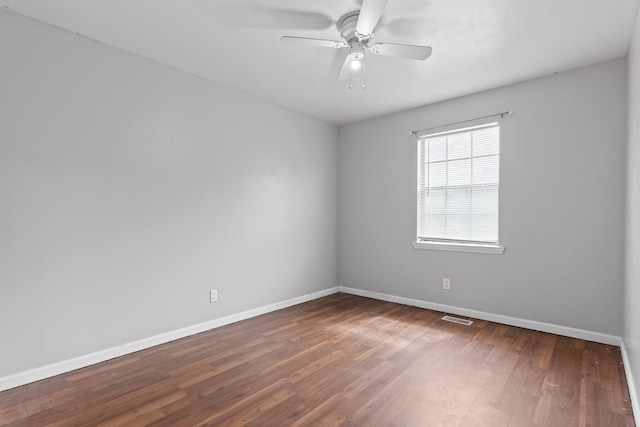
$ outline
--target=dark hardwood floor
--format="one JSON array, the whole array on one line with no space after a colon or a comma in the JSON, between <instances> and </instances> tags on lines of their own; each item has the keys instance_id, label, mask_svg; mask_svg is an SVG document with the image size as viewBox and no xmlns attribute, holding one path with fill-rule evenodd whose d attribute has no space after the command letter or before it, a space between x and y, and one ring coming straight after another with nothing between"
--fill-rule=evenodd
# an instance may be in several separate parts
<instances>
[{"instance_id":1,"label":"dark hardwood floor","mask_svg":"<svg viewBox=\"0 0 640 427\"><path fill-rule=\"evenodd\" d=\"M337 294L173 342L42 381L0 393L0 425L31 426L304 426L594 426L634 426L620 348L477 320L469 327L441 321L442 313L343 294Z\"/></svg>"}]
</instances>

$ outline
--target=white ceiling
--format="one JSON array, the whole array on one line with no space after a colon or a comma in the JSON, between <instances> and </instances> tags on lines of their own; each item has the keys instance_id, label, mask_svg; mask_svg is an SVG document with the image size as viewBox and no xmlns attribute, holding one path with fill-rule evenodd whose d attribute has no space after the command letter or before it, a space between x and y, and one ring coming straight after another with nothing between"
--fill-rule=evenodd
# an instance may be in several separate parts
<instances>
[{"instance_id":1,"label":"white ceiling","mask_svg":"<svg viewBox=\"0 0 640 427\"><path fill-rule=\"evenodd\" d=\"M338 125L357 121L552 73L626 56L639 0L389 0L375 35L375 42L406 43L432 46L433 54L426 62L371 55L367 57L366 90L360 88L348 89L348 83L336 79L347 51L323 48L286 45L278 40L283 35L340 40L335 23L345 13L360 8L362 0L324 0L320 2L284 0L0 0L0 4L13 11L81 34L104 43L225 85Z\"/></svg>"}]
</instances>

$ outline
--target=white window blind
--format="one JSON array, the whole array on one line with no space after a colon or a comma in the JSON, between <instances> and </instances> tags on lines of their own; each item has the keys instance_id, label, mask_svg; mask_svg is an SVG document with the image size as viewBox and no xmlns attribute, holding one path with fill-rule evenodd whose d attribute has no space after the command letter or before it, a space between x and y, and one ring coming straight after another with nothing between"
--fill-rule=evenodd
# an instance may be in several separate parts
<instances>
[{"instance_id":1,"label":"white window blind","mask_svg":"<svg viewBox=\"0 0 640 427\"><path fill-rule=\"evenodd\" d=\"M498 123L488 123L482 125L419 136L418 141L418 165L417 242L425 241L494 244L498 244L500 128Z\"/></svg>"}]
</instances>

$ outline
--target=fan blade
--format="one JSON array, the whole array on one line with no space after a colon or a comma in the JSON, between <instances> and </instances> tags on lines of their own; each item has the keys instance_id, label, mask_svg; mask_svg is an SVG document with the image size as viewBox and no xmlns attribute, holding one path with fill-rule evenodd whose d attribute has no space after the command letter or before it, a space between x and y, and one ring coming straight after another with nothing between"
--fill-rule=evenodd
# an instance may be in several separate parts
<instances>
[{"instance_id":1,"label":"fan blade","mask_svg":"<svg viewBox=\"0 0 640 427\"><path fill-rule=\"evenodd\" d=\"M344 62L338 77L339 80L348 80L350 77L351 70L351 66L350 55L347 55Z\"/></svg>"},{"instance_id":2,"label":"fan blade","mask_svg":"<svg viewBox=\"0 0 640 427\"><path fill-rule=\"evenodd\" d=\"M414 39L418 37L434 37L438 34L434 24L430 24L430 22L424 19L412 18L400 18L384 22L384 28L388 33L398 37ZM382 28L382 24L377 27L378 30Z\"/></svg>"},{"instance_id":3,"label":"fan blade","mask_svg":"<svg viewBox=\"0 0 640 427\"><path fill-rule=\"evenodd\" d=\"M377 43L370 47L371 52L377 55L392 56L418 60L424 60L431 56L432 48L428 46L421 46L401 44L383 43Z\"/></svg>"},{"instance_id":4,"label":"fan blade","mask_svg":"<svg viewBox=\"0 0 640 427\"><path fill-rule=\"evenodd\" d=\"M284 43L289 44L309 46L319 47L336 48L341 48L350 46L346 42L322 39L308 38L301 37L283 36L280 40Z\"/></svg>"},{"instance_id":5,"label":"fan blade","mask_svg":"<svg viewBox=\"0 0 640 427\"><path fill-rule=\"evenodd\" d=\"M388 1L389 0L364 0L359 15L358 21L356 27L356 33L366 38L372 35L379 20Z\"/></svg>"},{"instance_id":6,"label":"fan blade","mask_svg":"<svg viewBox=\"0 0 640 427\"><path fill-rule=\"evenodd\" d=\"M321 13L293 10L272 8L261 6L255 6L238 4L237 0L230 0L227 2L220 2L214 9L205 11L212 16L219 22L225 25L242 28L290 29L327 29L331 27L334 22L331 17Z\"/></svg>"},{"instance_id":7,"label":"fan blade","mask_svg":"<svg viewBox=\"0 0 640 427\"><path fill-rule=\"evenodd\" d=\"M274 10L272 11L267 11L266 15L270 17L274 25L273 28L293 28L316 29L328 29L333 23L332 19L325 15L319 13L298 11L282 10Z\"/></svg>"}]
</instances>

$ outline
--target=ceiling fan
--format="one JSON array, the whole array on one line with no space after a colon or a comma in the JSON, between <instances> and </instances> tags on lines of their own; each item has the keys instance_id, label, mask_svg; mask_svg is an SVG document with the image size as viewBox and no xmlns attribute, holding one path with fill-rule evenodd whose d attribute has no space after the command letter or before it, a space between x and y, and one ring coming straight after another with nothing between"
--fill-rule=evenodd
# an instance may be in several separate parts
<instances>
[{"instance_id":1,"label":"ceiling fan","mask_svg":"<svg viewBox=\"0 0 640 427\"><path fill-rule=\"evenodd\" d=\"M353 73L364 72L365 51L376 55L393 56L416 60L425 60L432 54L432 48L427 46L387 43L372 43L375 29L386 5L389 0L363 0L361 10L347 13L338 20L336 26L343 40L332 40L300 37L286 36L280 37L283 43L299 45L339 49L344 48L350 48L350 52L345 59L338 78L342 80L350 80Z\"/></svg>"}]
</instances>

